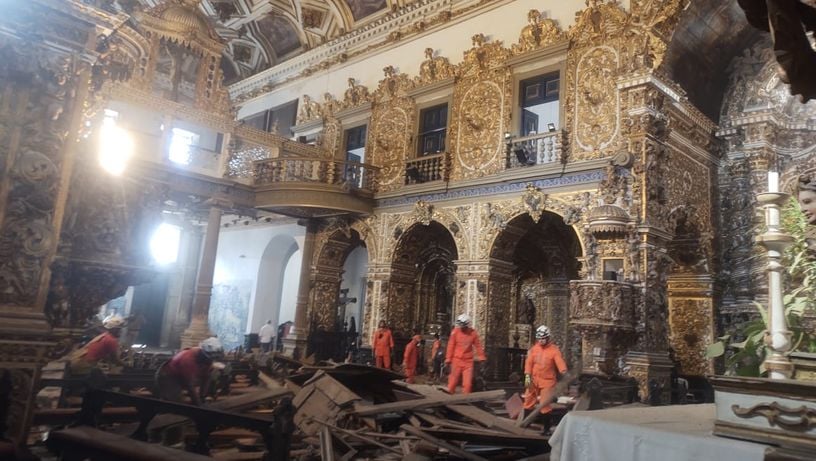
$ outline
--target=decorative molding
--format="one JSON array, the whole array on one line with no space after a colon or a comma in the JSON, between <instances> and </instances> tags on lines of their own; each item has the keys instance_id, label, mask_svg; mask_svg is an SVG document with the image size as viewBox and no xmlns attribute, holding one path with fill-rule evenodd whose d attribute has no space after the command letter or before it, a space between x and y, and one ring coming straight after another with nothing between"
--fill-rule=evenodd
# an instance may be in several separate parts
<instances>
[{"instance_id":1,"label":"decorative molding","mask_svg":"<svg viewBox=\"0 0 816 461\"><path fill-rule=\"evenodd\" d=\"M377 208L384 208L409 205L419 199L428 202L436 202L453 200L465 198L475 198L487 196L523 192L529 184L540 189L550 189L585 184L597 183L603 179L603 170L594 170L564 175L563 177L534 180L522 180L518 182L495 184L485 186L451 190L446 192L404 196L377 200Z\"/></svg>"}]
</instances>

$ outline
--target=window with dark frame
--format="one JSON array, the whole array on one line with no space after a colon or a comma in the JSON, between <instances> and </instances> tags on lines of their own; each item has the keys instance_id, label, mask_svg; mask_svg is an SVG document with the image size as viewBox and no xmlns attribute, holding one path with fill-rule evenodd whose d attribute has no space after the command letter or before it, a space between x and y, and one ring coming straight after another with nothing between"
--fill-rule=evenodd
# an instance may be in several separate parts
<instances>
[{"instance_id":1,"label":"window with dark frame","mask_svg":"<svg viewBox=\"0 0 816 461\"><path fill-rule=\"evenodd\" d=\"M366 125L363 125L348 129L345 133L345 149L347 154L346 156L348 161L361 162L363 158L363 153L359 150L365 148L366 134Z\"/></svg>"},{"instance_id":2,"label":"window with dark frame","mask_svg":"<svg viewBox=\"0 0 816 461\"><path fill-rule=\"evenodd\" d=\"M281 105L255 114L243 119L244 124L257 129L287 137L291 137L293 135L291 128L296 122L296 118L298 103L297 99Z\"/></svg>"},{"instance_id":3,"label":"window with dark frame","mask_svg":"<svg viewBox=\"0 0 816 461\"><path fill-rule=\"evenodd\" d=\"M366 124L352 128L346 130L344 135L345 141L346 161L350 163L346 165L344 175L347 182L358 187L362 187L362 179L363 169L358 165L352 165L351 163L363 163L365 155L365 147L367 128Z\"/></svg>"},{"instance_id":4,"label":"window with dark frame","mask_svg":"<svg viewBox=\"0 0 816 461\"><path fill-rule=\"evenodd\" d=\"M523 136L551 131L550 123L555 127L559 126L558 113L560 78L558 73L550 73L523 80L520 84L520 106L522 110L520 133Z\"/></svg>"},{"instance_id":5,"label":"window with dark frame","mask_svg":"<svg viewBox=\"0 0 816 461\"><path fill-rule=\"evenodd\" d=\"M418 156L433 155L445 150L445 146L447 126L447 113L448 107L446 103L421 110L417 148L417 152Z\"/></svg>"}]
</instances>

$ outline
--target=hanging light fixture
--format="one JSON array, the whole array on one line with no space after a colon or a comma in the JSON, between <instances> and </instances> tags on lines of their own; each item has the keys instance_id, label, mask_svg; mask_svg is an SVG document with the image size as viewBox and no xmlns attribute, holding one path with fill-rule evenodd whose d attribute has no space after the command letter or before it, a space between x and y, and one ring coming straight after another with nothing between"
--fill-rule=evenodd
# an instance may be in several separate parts
<instances>
[{"instance_id":1,"label":"hanging light fixture","mask_svg":"<svg viewBox=\"0 0 816 461\"><path fill-rule=\"evenodd\" d=\"M133 142L132 138L128 132L117 125L116 120L118 112L110 110L105 110L105 114L99 134L98 157L100 165L104 170L113 175L118 176L123 173L133 152Z\"/></svg>"}]
</instances>

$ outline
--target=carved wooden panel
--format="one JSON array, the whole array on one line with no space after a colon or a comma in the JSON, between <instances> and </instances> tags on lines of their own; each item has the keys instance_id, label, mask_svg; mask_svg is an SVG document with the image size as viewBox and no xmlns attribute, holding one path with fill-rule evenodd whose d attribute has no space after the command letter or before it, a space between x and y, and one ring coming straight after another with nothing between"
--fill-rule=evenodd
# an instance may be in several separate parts
<instances>
[{"instance_id":1,"label":"carved wooden panel","mask_svg":"<svg viewBox=\"0 0 816 461\"><path fill-rule=\"evenodd\" d=\"M380 167L379 176L379 191L383 192L398 189L404 185L404 175L405 161L409 154L412 145L410 141L413 127L414 113L413 103L407 100L402 100L401 104L393 106L385 106L380 109L375 109L371 121L371 127L368 138L367 147L370 151L370 161L376 166Z\"/></svg>"},{"instance_id":2,"label":"carved wooden panel","mask_svg":"<svg viewBox=\"0 0 816 461\"><path fill-rule=\"evenodd\" d=\"M452 174L452 179L467 179L496 173L505 167L503 133L509 121L511 90L507 76L500 73L488 80L460 84L455 91L454 124L451 128L451 138L454 146L455 158Z\"/></svg>"}]
</instances>

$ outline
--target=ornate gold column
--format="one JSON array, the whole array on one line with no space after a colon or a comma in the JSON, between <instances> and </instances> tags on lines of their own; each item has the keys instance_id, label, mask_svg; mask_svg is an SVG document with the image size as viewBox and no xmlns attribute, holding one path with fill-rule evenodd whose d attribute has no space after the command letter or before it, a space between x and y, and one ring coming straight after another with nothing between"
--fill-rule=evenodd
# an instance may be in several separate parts
<instances>
[{"instance_id":1,"label":"ornate gold column","mask_svg":"<svg viewBox=\"0 0 816 461\"><path fill-rule=\"evenodd\" d=\"M91 25L66 15L59 16L60 23L53 23L56 13L34 2L11 2L10 9L0 20L0 160L0 418L0 438L7 438L22 445L26 441L42 366L59 353L46 312L52 264L56 255L78 143L76 141L83 114L83 102L87 97L90 74L80 55L94 30ZM21 41L18 36L6 35L1 30L23 33L34 23L42 25L36 42Z\"/></svg>"},{"instance_id":2,"label":"ornate gold column","mask_svg":"<svg viewBox=\"0 0 816 461\"><path fill-rule=\"evenodd\" d=\"M210 208L206 233L204 237L203 250L199 267L190 325L182 334L181 343L182 348L192 347L213 334L209 329L208 320L209 307L212 294L214 270L215 267L222 212L214 203Z\"/></svg>"},{"instance_id":3,"label":"ornate gold column","mask_svg":"<svg viewBox=\"0 0 816 461\"><path fill-rule=\"evenodd\" d=\"M707 274L671 274L668 280L670 343L675 353L682 374L703 376L715 373L713 361L705 358L704 350L714 341L716 331L714 301L713 292L714 282L711 276Z\"/></svg>"},{"instance_id":4,"label":"ornate gold column","mask_svg":"<svg viewBox=\"0 0 816 461\"><path fill-rule=\"evenodd\" d=\"M284 340L284 346L286 354L291 354L294 358L298 358L304 353L309 326L308 321L308 311L311 287L311 275L315 245L315 238L318 228L318 221L314 219L305 219L297 224L305 226L306 230L302 254L301 270L299 280L295 317L295 323L289 334Z\"/></svg>"}]
</instances>

